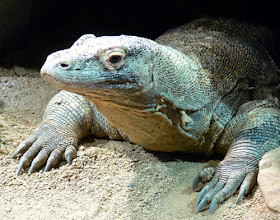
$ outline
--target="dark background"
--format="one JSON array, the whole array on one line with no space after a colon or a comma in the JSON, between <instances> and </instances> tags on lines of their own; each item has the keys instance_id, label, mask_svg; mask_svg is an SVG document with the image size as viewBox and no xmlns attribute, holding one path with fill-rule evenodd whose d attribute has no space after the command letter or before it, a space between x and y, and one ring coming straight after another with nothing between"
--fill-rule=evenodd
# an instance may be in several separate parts
<instances>
[{"instance_id":1,"label":"dark background","mask_svg":"<svg viewBox=\"0 0 280 220\"><path fill-rule=\"evenodd\" d=\"M246 0L240 1L227 0L221 1L201 1L193 0L177 1L173 0L157 1L122 1L118 0L112 1L106 1L102 0L98 1L91 0L91 1L78 0L74 1L58 0L54 1L50 0L0 0L0 65L5 66L18 65L28 67L33 66L40 67L48 54L57 50L67 48L81 35L87 33L92 33L97 36L106 35L116 35L123 34L140 36L154 39L168 29L174 27L181 25L197 18L208 16L213 17L224 17L245 20L251 23L268 26L276 31L280 31L280 8L276 1L250 1Z\"/></svg>"}]
</instances>

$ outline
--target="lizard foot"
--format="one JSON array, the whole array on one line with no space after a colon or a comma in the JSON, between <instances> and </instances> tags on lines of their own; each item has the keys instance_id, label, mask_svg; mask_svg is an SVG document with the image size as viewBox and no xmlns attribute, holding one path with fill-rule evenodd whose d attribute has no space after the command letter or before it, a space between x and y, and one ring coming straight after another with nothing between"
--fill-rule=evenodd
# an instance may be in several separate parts
<instances>
[{"instance_id":1,"label":"lizard foot","mask_svg":"<svg viewBox=\"0 0 280 220\"><path fill-rule=\"evenodd\" d=\"M19 145L16 150L11 157L15 159L17 155L22 155L20 159L19 166L17 171L17 175L19 175L22 169L30 166L28 173L30 174L37 170L42 166L46 164L44 171L48 171L58 163L63 156L64 156L68 164L71 164L73 159L76 157L77 153L76 147L77 145L77 141L75 137L69 137L69 134L66 140L63 134L59 133L55 127L46 123L42 123L33 134Z\"/></svg>"},{"instance_id":2,"label":"lizard foot","mask_svg":"<svg viewBox=\"0 0 280 220\"><path fill-rule=\"evenodd\" d=\"M209 183L206 184L202 189L197 199L197 212L202 211L206 205L210 203L210 214L213 214L216 208L217 204L221 204L235 192L240 185L240 190L236 203L240 202L242 197L249 192L254 185L255 185L258 171L257 165L248 165L249 162L245 163L246 159L244 158L226 158L218 164L217 170L214 176ZM194 189L200 182L204 182L207 178L205 180L205 173L206 169L208 169L208 174L211 169L206 168L200 172L193 182ZM208 181L210 176L208 175Z\"/></svg>"}]
</instances>

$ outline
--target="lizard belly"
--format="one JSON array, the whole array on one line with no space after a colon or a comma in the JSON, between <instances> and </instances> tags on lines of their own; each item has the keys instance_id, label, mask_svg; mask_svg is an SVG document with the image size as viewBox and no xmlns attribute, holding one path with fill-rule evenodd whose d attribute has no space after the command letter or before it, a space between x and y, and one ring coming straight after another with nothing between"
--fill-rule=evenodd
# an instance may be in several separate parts
<instances>
[{"instance_id":1,"label":"lizard belly","mask_svg":"<svg viewBox=\"0 0 280 220\"><path fill-rule=\"evenodd\" d=\"M107 119L111 124L119 129L128 137L130 141L143 147L149 150L170 152L175 151L182 151L187 153L196 154L205 154L205 146L201 146L197 143L198 141L191 138L176 124L176 125L163 114L160 112L154 112L144 111L136 109L132 109L122 108L120 106L114 107L115 106L104 102L94 100L94 104L98 111L100 111Z\"/></svg>"}]
</instances>

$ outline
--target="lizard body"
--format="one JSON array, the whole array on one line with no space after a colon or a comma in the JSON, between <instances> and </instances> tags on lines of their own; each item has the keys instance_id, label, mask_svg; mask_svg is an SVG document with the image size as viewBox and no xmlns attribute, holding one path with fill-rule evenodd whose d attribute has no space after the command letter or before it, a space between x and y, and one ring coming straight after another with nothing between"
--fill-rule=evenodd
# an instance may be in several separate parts
<instances>
[{"instance_id":1,"label":"lizard body","mask_svg":"<svg viewBox=\"0 0 280 220\"><path fill-rule=\"evenodd\" d=\"M31 163L29 174L46 163L45 171L51 169L64 154L69 164L76 155L77 145L80 139L90 134L100 137L130 141L150 150L161 151L182 151L187 153L210 155L214 153L221 153L226 155L217 168L215 175L213 169L205 169L199 173L193 184L194 189L201 182L210 181L202 190L198 198L198 212L202 210L206 204L211 202L210 213L214 212L217 203L221 203L235 192L240 185L239 201L244 194L248 193L256 181L259 161L264 153L280 145L280 111L278 106L280 77L276 54L277 38L267 29L232 20L207 18L197 20L178 28L168 31L154 41L143 38L123 35L98 37L91 35L83 35L71 48L54 53L49 56L41 70L43 78L64 91L59 92L49 103L42 123L31 137L20 144L13 157L19 153L23 153L17 174Z\"/></svg>"}]
</instances>

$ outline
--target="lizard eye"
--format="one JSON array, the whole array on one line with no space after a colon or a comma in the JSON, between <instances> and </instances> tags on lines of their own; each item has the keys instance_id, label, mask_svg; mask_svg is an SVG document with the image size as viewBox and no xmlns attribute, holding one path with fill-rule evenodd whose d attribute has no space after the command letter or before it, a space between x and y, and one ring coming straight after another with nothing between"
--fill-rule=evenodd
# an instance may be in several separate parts
<instances>
[{"instance_id":1,"label":"lizard eye","mask_svg":"<svg viewBox=\"0 0 280 220\"><path fill-rule=\"evenodd\" d=\"M124 64L125 60L125 52L123 49L119 48L112 48L104 52L104 54L102 54L100 58L101 58L101 62L109 69L117 69L121 67Z\"/></svg>"},{"instance_id":2,"label":"lizard eye","mask_svg":"<svg viewBox=\"0 0 280 220\"><path fill-rule=\"evenodd\" d=\"M122 57L123 56L117 55L112 55L109 59L109 61L113 64L115 64L121 61Z\"/></svg>"}]
</instances>

